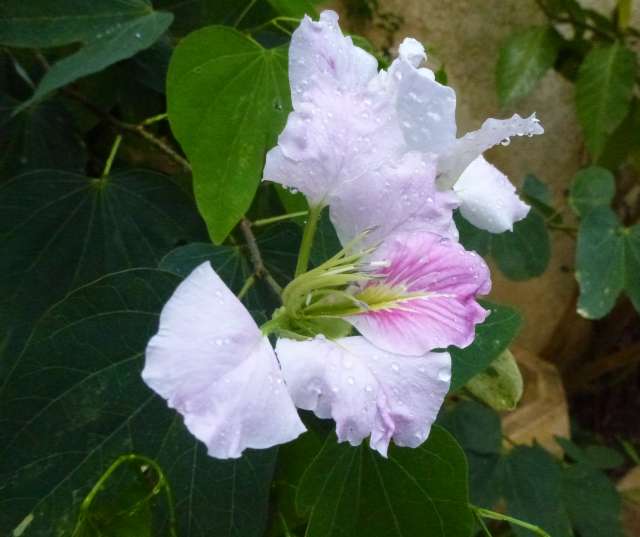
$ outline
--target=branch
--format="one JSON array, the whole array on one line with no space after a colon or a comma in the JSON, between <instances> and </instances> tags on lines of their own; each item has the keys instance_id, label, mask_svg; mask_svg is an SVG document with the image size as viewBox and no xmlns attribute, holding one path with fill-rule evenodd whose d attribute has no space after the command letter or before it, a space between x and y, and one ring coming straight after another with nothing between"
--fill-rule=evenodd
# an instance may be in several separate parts
<instances>
[{"instance_id":1,"label":"branch","mask_svg":"<svg viewBox=\"0 0 640 537\"><path fill-rule=\"evenodd\" d=\"M192 171L191 166L188 161L179 154L168 144L145 129L144 122L141 124L133 124L122 121L118 119L108 112L97 106L88 99L82 94L69 87L67 87L62 90L64 94L83 104L90 111L123 133L131 133L147 141L183 167L188 172Z\"/></svg>"},{"instance_id":2,"label":"branch","mask_svg":"<svg viewBox=\"0 0 640 537\"><path fill-rule=\"evenodd\" d=\"M243 218L241 221L239 226L242 232L248 248L252 264L254 268L254 273L256 277L264 280L278 296L281 294L282 290L281 286L277 283L266 268L256 241L255 236L251 229L251 223L247 218Z\"/></svg>"}]
</instances>

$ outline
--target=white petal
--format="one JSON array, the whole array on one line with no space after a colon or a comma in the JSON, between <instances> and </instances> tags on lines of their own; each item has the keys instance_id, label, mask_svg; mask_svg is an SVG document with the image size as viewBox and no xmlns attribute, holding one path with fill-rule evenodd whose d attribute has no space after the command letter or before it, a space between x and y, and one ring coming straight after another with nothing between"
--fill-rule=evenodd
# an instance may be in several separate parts
<instances>
[{"instance_id":1,"label":"white petal","mask_svg":"<svg viewBox=\"0 0 640 537\"><path fill-rule=\"evenodd\" d=\"M385 457L390 439L400 446L416 447L425 441L448 390L451 373L450 357L448 353L430 353L415 357L397 355L379 350L360 335L331 341L321 337L304 341L280 339L275 348L283 368L284 375L295 403L300 408L311 410L320 418L331 418L335 420L338 439L357 445L370 434L370 445Z\"/></svg>"},{"instance_id":2,"label":"white petal","mask_svg":"<svg viewBox=\"0 0 640 537\"><path fill-rule=\"evenodd\" d=\"M426 55L424 47L420 42L413 38L407 37L401 42L399 49L399 58L407 61L414 67L418 67L422 62L426 60Z\"/></svg>"},{"instance_id":3,"label":"white petal","mask_svg":"<svg viewBox=\"0 0 640 537\"><path fill-rule=\"evenodd\" d=\"M435 81L433 72L428 69L417 69L406 61L398 60L396 65L392 68L394 77L398 80L398 90L396 106L399 119L407 145L409 149L438 154L449 151L456 140L456 124L455 120L456 98L454 90Z\"/></svg>"},{"instance_id":4,"label":"white petal","mask_svg":"<svg viewBox=\"0 0 640 537\"><path fill-rule=\"evenodd\" d=\"M309 92L329 92L337 90L344 91L363 89L377 71L377 60L364 50L354 45L350 37L344 37L338 25L338 15L332 11L323 11L318 22L313 21L306 15L292 35L289 53L289 73L294 109L301 103L311 99Z\"/></svg>"},{"instance_id":5,"label":"white petal","mask_svg":"<svg viewBox=\"0 0 640 537\"><path fill-rule=\"evenodd\" d=\"M507 145L512 136L530 136L542 134L544 131L534 114L524 119L517 114L510 118L503 120L490 118L485 121L479 130L470 132L457 140L448 153L444 154L439 163L439 183L442 188L451 188L463 171L479 156L490 148L500 143Z\"/></svg>"},{"instance_id":6,"label":"white petal","mask_svg":"<svg viewBox=\"0 0 640 537\"><path fill-rule=\"evenodd\" d=\"M245 448L265 448L294 439L305 430L283 383L281 372L273 350L248 312L212 269L208 261L195 269L178 287L161 312L158 332L147 345L143 380L155 391L167 400L169 406L179 411L191 433L206 444L210 455L220 458L238 458Z\"/></svg>"},{"instance_id":7,"label":"white petal","mask_svg":"<svg viewBox=\"0 0 640 537\"><path fill-rule=\"evenodd\" d=\"M428 231L457 240L457 231L452 219L452 210L458 206L458 198L451 193L439 192L435 184L435 160L432 156L411 152L403 155L392 162L384 163L366 176L366 182L346 182L329 198L330 206L330 215L341 243L345 245L365 230L371 230L360 246L364 247L376 245L394 232L419 230Z\"/></svg>"},{"instance_id":8,"label":"white petal","mask_svg":"<svg viewBox=\"0 0 640 537\"><path fill-rule=\"evenodd\" d=\"M480 156L473 161L462 174L454 186L454 190L461 200L460 211L463 217L475 226L493 233L500 233L512 230L514 223L526 217L529 211L530 207L517 196L515 188L504 174Z\"/></svg>"}]
</instances>

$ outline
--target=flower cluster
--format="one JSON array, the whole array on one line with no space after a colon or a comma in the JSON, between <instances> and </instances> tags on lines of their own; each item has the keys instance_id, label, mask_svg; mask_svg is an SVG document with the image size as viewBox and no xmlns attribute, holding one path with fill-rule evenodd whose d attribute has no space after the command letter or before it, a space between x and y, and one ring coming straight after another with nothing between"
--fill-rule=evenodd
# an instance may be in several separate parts
<instances>
[{"instance_id":1,"label":"flower cluster","mask_svg":"<svg viewBox=\"0 0 640 537\"><path fill-rule=\"evenodd\" d=\"M488 315L475 298L490 291L489 271L481 257L461 247L452 215L455 208L475 226L497 233L508 230L529 211L505 176L481 156L485 150L516 135L536 135L543 131L535 118L488 119L479 130L456 138L455 91L437 82L432 71L419 65L427 58L421 44L409 37L402 42L398 57L387 70L378 71L376 59L342 35L335 12L324 11L317 23L305 17L291 39L289 66L293 110L275 148L268 153L263 178L304 193L314 215L326 206L344 249L323 264L297 276L282 292L283 305L261 329L208 263L199 266L178 288L161 313L159 331L148 344L143 379L183 415L187 428L207 445L210 455L221 458L239 457L245 448L265 448L294 439L305 430L295 407L335 420L338 439L356 445L369 436L371 447L385 456L391 439L397 445L415 447L425 441L449 387L452 360L444 349L451 345L465 347L473 341L476 326ZM269 335L278 337L274 351Z\"/></svg>"}]
</instances>

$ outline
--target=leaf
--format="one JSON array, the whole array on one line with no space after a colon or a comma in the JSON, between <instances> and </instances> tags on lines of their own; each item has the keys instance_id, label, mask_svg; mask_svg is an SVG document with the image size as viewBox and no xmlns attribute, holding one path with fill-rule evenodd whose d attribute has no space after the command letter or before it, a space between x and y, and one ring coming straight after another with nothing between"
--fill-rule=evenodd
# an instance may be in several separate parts
<instances>
[{"instance_id":1,"label":"leaf","mask_svg":"<svg viewBox=\"0 0 640 537\"><path fill-rule=\"evenodd\" d=\"M27 516L33 517L22 536L70 535L80 504L95 482L119 455L132 452L150 457L163 468L171 485L180 536L260 537L264 531L270 483L276 450L255 451L238 460L220 461L207 456L205 448L187 432L179 415L143 384L140 375L146 343L156 330L159 311L181 280L175 275L154 269L137 269L111 274L73 292L50 310L39 322L24 353L8 378L5 374L6 388L0 399L0 434L3 438L0 450L0 480L2 487L3 508L0 512L0 533L7 536Z\"/></svg>"},{"instance_id":2,"label":"leaf","mask_svg":"<svg viewBox=\"0 0 640 537\"><path fill-rule=\"evenodd\" d=\"M636 70L635 54L617 40L614 44L595 47L586 56L580 68L576 85L576 99L577 113L584 132L585 142L592 155L597 159L604 148L607 139L621 123L629 110L633 89Z\"/></svg>"},{"instance_id":3,"label":"leaf","mask_svg":"<svg viewBox=\"0 0 640 537\"><path fill-rule=\"evenodd\" d=\"M628 228L624 228L613 211L607 207L599 207L591 210L581 222L578 234L576 261L576 277L580 286L580 295L578 303L578 313L587 319L598 319L607 314L613 307L621 291L626 290L636 310L640 310L640 281L637 276L640 272L640 223Z\"/></svg>"},{"instance_id":4,"label":"leaf","mask_svg":"<svg viewBox=\"0 0 640 537\"><path fill-rule=\"evenodd\" d=\"M596 166L592 166L576 172L571 187L569 201L575 213L579 216L584 218L592 209L600 207L609 207L615 195L615 183L613 175L609 170Z\"/></svg>"},{"instance_id":5,"label":"leaf","mask_svg":"<svg viewBox=\"0 0 640 537\"><path fill-rule=\"evenodd\" d=\"M625 163L626 159L635 151L640 147L640 102L634 97L631 102L628 113L624 119L616 129L608 138L604 148L597 161L598 164L604 168L615 170Z\"/></svg>"},{"instance_id":6,"label":"leaf","mask_svg":"<svg viewBox=\"0 0 640 537\"><path fill-rule=\"evenodd\" d=\"M537 199L527 216L514 224L513 231L508 231L498 234L493 234L475 227L464 219L458 212L454 213L454 220L460 234L460 240L466 249L475 251L483 256L491 255L502 273L509 279L519 281L528 279L541 275L547 268L551 254L550 240L545 220L545 212L555 211ZM540 186L532 187L530 179L524 183L529 190L536 189L536 195L543 195Z\"/></svg>"},{"instance_id":7,"label":"leaf","mask_svg":"<svg viewBox=\"0 0 640 537\"><path fill-rule=\"evenodd\" d=\"M12 114L17 103L10 97L0 95L0 178L8 178L27 171L45 168L50 168L83 173L86 165L87 157L85 144L74 130L73 118L61 103L52 100L37 104L17 115Z\"/></svg>"},{"instance_id":8,"label":"leaf","mask_svg":"<svg viewBox=\"0 0 640 537\"><path fill-rule=\"evenodd\" d=\"M311 0L267 0L270 5L281 15L291 17L302 18L305 14L315 19L318 16L315 8Z\"/></svg>"},{"instance_id":9,"label":"leaf","mask_svg":"<svg viewBox=\"0 0 640 537\"><path fill-rule=\"evenodd\" d=\"M555 437L556 442L562 447L566 455L574 461L591 467L595 469L611 469L621 467L625 462L624 457L616 450L600 445L591 445L587 446L583 449L570 440L562 437Z\"/></svg>"},{"instance_id":10,"label":"leaf","mask_svg":"<svg viewBox=\"0 0 640 537\"><path fill-rule=\"evenodd\" d=\"M445 427L456 439L465 452L469 466L469 477L470 499L472 504L489 509L493 508L497 502L501 494L504 461L502 457L502 431L500 419L496 412L474 401L462 401L449 410L443 413L438 423Z\"/></svg>"},{"instance_id":11,"label":"leaf","mask_svg":"<svg viewBox=\"0 0 640 537\"><path fill-rule=\"evenodd\" d=\"M487 369L477 374L466 383L465 388L478 399L497 411L514 410L521 398L523 391L523 378L514 357L511 352L507 349L491 362Z\"/></svg>"},{"instance_id":12,"label":"leaf","mask_svg":"<svg viewBox=\"0 0 640 537\"><path fill-rule=\"evenodd\" d=\"M71 290L109 272L131 267L156 266L159 260L179 243L199 236L201 227L192 203L166 176L146 171L131 171L117 174L102 180L89 178L72 173L50 170L41 170L19 176L0 185L0 250L4 253L0 257L0 325L3 330L14 329L11 346L17 345L28 332L29 325L52 304L62 298ZM11 351L8 360L0 361L0 373L13 362L15 351Z\"/></svg>"},{"instance_id":13,"label":"leaf","mask_svg":"<svg viewBox=\"0 0 640 537\"><path fill-rule=\"evenodd\" d=\"M196 201L214 242L220 244L250 206L261 178L266 151L275 144L277 135L283 127L290 107L290 100L287 73L287 50L282 47L267 50L250 38L231 28L211 26L192 33L178 44L170 63L167 87L168 111L172 130L185 151L193 167Z\"/></svg>"},{"instance_id":14,"label":"leaf","mask_svg":"<svg viewBox=\"0 0 640 537\"><path fill-rule=\"evenodd\" d=\"M530 93L536 84L553 65L557 56L561 39L557 32L549 26L531 27L514 33L500 50L497 66L497 88L499 100L503 106Z\"/></svg>"},{"instance_id":15,"label":"leaf","mask_svg":"<svg viewBox=\"0 0 640 537\"><path fill-rule=\"evenodd\" d=\"M521 323L521 318L517 311L512 308L483 301L483 306L492 312L484 322L476 327L476 336L474 341L469 347L462 349L451 347L447 350L451 353L453 370L452 374L451 390L457 390L467 383L471 378L488 367L495 358L505 351L515 337Z\"/></svg>"},{"instance_id":16,"label":"leaf","mask_svg":"<svg viewBox=\"0 0 640 537\"><path fill-rule=\"evenodd\" d=\"M547 267L551 256L551 248L549 236L544 218L532 209L526 218L514 224L513 230L492 236L491 245L491 254L503 274L512 280L521 281L543 274Z\"/></svg>"},{"instance_id":17,"label":"leaf","mask_svg":"<svg viewBox=\"0 0 640 537\"><path fill-rule=\"evenodd\" d=\"M317 266L327 260L340 251L342 247L337 236L335 229L330 220L328 211L323 211L319 221L310 256L310 261L313 266Z\"/></svg>"},{"instance_id":18,"label":"leaf","mask_svg":"<svg viewBox=\"0 0 640 537\"><path fill-rule=\"evenodd\" d=\"M53 3L47 0L5 0L0 17L0 43L16 47L46 48L80 43L82 48L54 64L41 79L32 97L21 105L22 109L54 90L64 86L77 79L99 71L114 63L132 56L151 45L162 35L172 22L173 16L167 13L153 11L149 0L98 0L78 3L72 0L60 0Z\"/></svg>"},{"instance_id":19,"label":"leaf","mask_svg":"<svg viewBox=\"0 0 640 537\"><path fill-rule=\"evenodd\" d=\"M571 533L569 520L562 501L562 475L560 466L547 451L538 446L531 447L519 446L514 449L507 458L505 467L504 496L507 503L507 513L511 516L539 526L554 537L569 537ZM517 536L528 537L532 535L528 530L512 525L512 529Z\"/></svg>"},{"instance_id":20,"label":"leaf","mask_svg":"<svg viewBox=\"0 0 640 537\"><path fill-rule=\"evenodd\" d=\"M522 189L522 198L528 203L546 219L555 223L561 223L562 219L560 214L553 206L552 196L547 185L532 174L526 174Z\"/></svg>"},{"instance_id":21,"label":"leaf","mask_svg":"<svg viewBox=\"0 0 640 537\"><path fill-rule=\"evenodd\" d=\"M581 537L622 537L624 533L621 526L621 499L615 487L605 475L592 467L582 464L576 464L562 469L562 494L565 506L573 524Z\"/></svg>"},{"instance_id":22,"label":"leaf","mask_svg":"<svg viewBox=\"0 0 640 537\"><path fill-rule=\"evenodd\" d=\"M214 269L234 293L238 294L254 272L246 245L219 246L208 243L192 243L178 248L166 255L159 264L159 268L172 272L183 278L204 261L209 261ZM300 229L295 224L275 224L256 236L256 241L266 267L279 284L283 286L293 279L301 235ZM278 304L272 291L258 282L250 288L243 299L244 304L253 313L258 323L269 319L273 310Z\"/></svg>"},{"instance_id":23,"label":"leaf","mask_svg":"<svg viewBox=\"0 0 640 537\"><path fill-rule=\"evenodd\" d=\"M471 532L472 520L467 497L467 468L464 454L451 436L440 427L434 426L427 441L416 449L391 447L387 460L366 446L355 448L345 443L337 444L333 435L329 436L322 449L307 468L299 484L296 500L298 511L310 514L305 537L359 535L393 537L412 535L468 536Z\"/></svg>"},{"instance_id":24,"label":"leaf","mask_svg":"<svg viewBox=\"0 0 640 537\"><path fill-rule=\"evenodd\" d=\"M154 3L158 9L164 9L173 13L175 20L171 27L171 32L176 35L182 37L197 29L214 24L225 24L231 26L237 18L251 2L251 0L155 0Z\"/></svg>"}]
</instances>

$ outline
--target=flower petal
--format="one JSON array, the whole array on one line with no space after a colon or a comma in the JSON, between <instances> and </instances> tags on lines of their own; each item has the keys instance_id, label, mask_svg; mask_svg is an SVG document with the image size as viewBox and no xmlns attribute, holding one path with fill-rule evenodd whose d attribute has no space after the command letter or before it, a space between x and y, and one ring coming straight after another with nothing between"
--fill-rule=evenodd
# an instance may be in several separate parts
<instances>
[{"instance_id":1,"label":"flower petal","mask_svg":"<svg viewBox=\"0 0 640 537\"><path fill-rule=\"evenodd\" d=\"M349 91L362 89L377 73L377 60L370 54L354 45L350 37L344 37L338 25L338 15L332 11L322 11L318 22L314 22L308 16L304 17L299 26L293 33L289 50L289 76L292 92L292 99L295 110L303 102L313 99L312 93L318 92Z\"/></svg>"},{"instance_id":2,"label":"flower petal","mask_svg":"<svg viewBox=\"0 0 640 537\"><path fill-rule=\"evenodd\" d=\"M425 441L449 387L451 372L450 354L446 353L429 353L422 356L402 356L380 350L359 335L331 341L319 336L312 340L298 341L280 339L275 347L282 366L284 375L295 403L300 408L313 411L320 418L333 418L336 423L336 431L339 441L347 441L353 445L359 445L366 436L371 436L370 445L385 457L391 438L399 446L417 447Z\"/></svg>"},{"instance_id":3,"label":"flower petal","mask_svg":"<svg viewBox=\"0 0 640 537\"><path fill-rule=\"evenodd\" d=\"M448 153L444 154L439 164L439 183L442 188L448 188L452 187L466 168L479 156L487 150L501 142L505 145L509 144L509 139L514 136L530 136L542 134L544 130L534 114L526 118L522 118L518 114L514 114L511 118L502 120L490 118L485 121L479 130L470 132L457 140Z\"/></svg>"},{"instance_id":4,"label":"flower petal","mask_svg":"<svg viewBox=\"0 0 640 537\"><path fill-rule=\"evenodd\" d=\"M245 448L265 448L294 439L305 430L284 385L277 360L267 338L263 337L249 313L206 262L195 269L178 287L161 312L158 333L149 341L142 378L151 388L167 400L169 406L179 411L191 433L206 444L210 455L220 458L238 458Z\"/></svg>"},{"instance_id":5,"label":"flower petal","mask_svg":"<svg viewBox=\"0 0 640 537\"><path fill-rule=\"evenodd\" d=\"M462 174L454 186L454 190L461 200L460 211L463 217L475 226L493 233L500 233L513 230L513 223L523 219L528 214L530 207L517 196L515 188L504 174L480 156L473 161Z\"/></svg>"},{"instance_id":6,"label":"flower petal","mask_svg":"<svg viewBox=\"0 0 640 537\"><path fill-rule=\"evenodd\" d=\"M359 246L365 247L378 244L392 233L417 230L429 231L455 239L459 236L452 218L452 212L459 204L458 198L452 193L438 191L435 184L435 157L414 152L404 154L394 162L384 163L377 169L368 174L366 185L356 182L346 182L329 198L331 219L341 243L345 245L365 230L371 231Z\"/></svg>"},{"instance_id":7,"label":"flower petal","mask_svg":"<svg viewBox=\"0 0 640 537\"><path fill-rule=\"evenodd\" d=\"M436 348L444 348L453 345L463 348L473 341L475 334L475 325L483 321L488 314L475 300L477 295L487 294L491 287L489 269L480 256L473 252L465 251L460 244L430 233L415 232L395 234L373 254L373 260L385 261L389 264L378 272L383 278L367 284L363 291L375 291L376 285L407 298L346 318L360 333L377 346L390 352L409 355L420 355Z\"/></svg>"}]
</instances>

